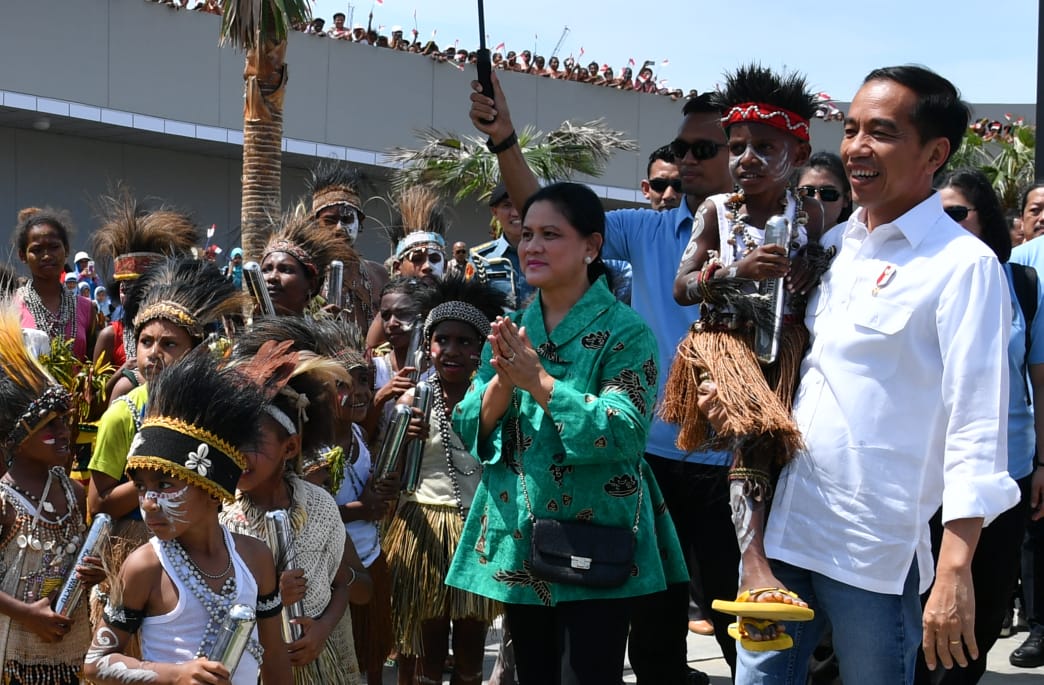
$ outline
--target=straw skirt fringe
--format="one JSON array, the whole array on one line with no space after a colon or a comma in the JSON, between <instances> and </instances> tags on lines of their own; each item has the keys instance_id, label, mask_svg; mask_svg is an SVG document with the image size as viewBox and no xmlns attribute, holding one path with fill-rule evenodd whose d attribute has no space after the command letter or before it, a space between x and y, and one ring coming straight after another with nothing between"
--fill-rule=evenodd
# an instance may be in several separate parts
<instances>
[{"instance_id":1,"label":"straw skirt fringe","mask_svg":"<svg viewBox=\"0 0 1044 685\"><path fill-rule=\"evenodd\" d=\"M382 545L387 555L392 577L392 609L394 634L400 653L407 656L422 655L421 624L424 620L447 616L454 620L475 619L490 623L502 611L499 602L446 585L445 580L455 550L462 535L463 523L455 507L427 505L406 501L400 507L389 526Z\"/></svg>"}]
</instances>

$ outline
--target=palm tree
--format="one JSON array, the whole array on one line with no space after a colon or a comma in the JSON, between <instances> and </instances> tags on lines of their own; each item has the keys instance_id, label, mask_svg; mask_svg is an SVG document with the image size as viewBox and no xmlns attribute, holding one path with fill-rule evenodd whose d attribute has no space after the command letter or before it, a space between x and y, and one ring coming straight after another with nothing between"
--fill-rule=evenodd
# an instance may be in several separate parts
<instances>
[{"instance_id":1,"label":"palm tree","mask_svg":"<svg viewBox=\"0 0 1044 685\"><path fill-rule=\"evenodd\" d=\"M432 128L417 134L423 146L416 149L396 147L386 154L386 159L392 164L400 167L393 179L393 188L397 191L419 184L429 185L458 202L473 194L484 201L500 179L496 156L488 152L482 138L440 132ZM566 180L577 173L597 177L602 173L615 151L633 152L639 150L635 141L626 138L623 132L610 129L600 120L576 124L567 121L547 135L528 126L518 134L519 144L530 168L542 183Z\"/></svg>"},{"instance_id":2,"label":"palm tree","mask_svg":"<svg viewBox=\"0 0 1044 685\"><path fill-rule=\"evenodd\" d=\"M287 76L285 57L288 33L294 26L309 21L311 13L308 0L222 0L221 44L227 43L246 52L243 139L243 162L241 216L242 244L245 260L257 260L266 241L270 217L278 217L281 213L280 195L283 106Z\"/></svg>"},{"instance_id":3,"label":"palm tree","mask_svg":"<svg viewBox=\"0 0 1044 685\"><path fill-rule=\"evenodd\" d=\"M965 133L962 145L949 161L949 169L966 167L975 168L983 172L991 182L1003 208L1007 211L1018 209L1022 191L1034 183L1036 134L1035 126L1026 124L1022 118L1006 113L1005 122L982 119L973 123Z\"/></svg>"}]
</instances>

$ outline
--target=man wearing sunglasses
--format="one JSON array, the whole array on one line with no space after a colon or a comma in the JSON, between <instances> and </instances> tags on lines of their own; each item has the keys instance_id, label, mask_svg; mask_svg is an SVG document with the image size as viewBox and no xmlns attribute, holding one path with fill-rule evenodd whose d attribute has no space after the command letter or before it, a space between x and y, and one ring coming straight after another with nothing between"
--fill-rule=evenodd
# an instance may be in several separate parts
<instances>
[{"instance_id":1,"label":"man wearing sunglasses","mask_svg":"<svg viewBox=\"0 0 1044 685\"><path fill-rule=\"evenodd\" d=\"M641 189L643 194L649 201L653 210L660 211L677 208L683 198L681 177L669 145L656 149L650 156L647 166L647 178L641 181Z\"/></svg>"},{"instance_id":2,"label":"man wearing sunglasses","mask_svg":"<svg viewBox=\"0 0 1044 685\"><path fill-rule=\"evenodd\" d=\"M471 249L471 258L477 277L504 293L507 297L508 305L512 310L519 308L533 294L533 289L528 286L521 268L517 249L521 235L521 220L518 210L512 201L504 184L498 184L491 192L489 200L493 230L499 232L493 240L481 244Z\"/></svg>"},{"instance_id":3,"label":"man wearing sunglasses","mask_svg":"<svg viewBox=\"0 0 1044 685\"><path fill-rule=\"evenodd\" d=\"M659 396L678 345L698 316L697 308L680 307L672 297L674 273L692 234L693 213L708 196L733 189L720 113L705 94L686 101L676 138L671 145L685 200L672 210L626 209L607 212L603 258L630 261L633 271L631 304L658 337ZM738 584L739 552L727 498L729 454L722 452L684 452L675 446L678 429L654 417L647 440L646 459L662 489L670 515L687 558L698 563L703 597L734 595ZM630 637L629 659L641 685L671 685L702 681L703 674L689 674L687 663L689 579L670 579L667 590L635 600ZM482 95L478 81L472 83L470 119L478 130L488 136L487 146L497 155L501 176L513 201L521 203L540 187L519 148L504 93L494 73L492 99ZM714 611L715 637L731 669L736 665L735 641L726 634L730 618Z\"/></svg>"}]
</instances>

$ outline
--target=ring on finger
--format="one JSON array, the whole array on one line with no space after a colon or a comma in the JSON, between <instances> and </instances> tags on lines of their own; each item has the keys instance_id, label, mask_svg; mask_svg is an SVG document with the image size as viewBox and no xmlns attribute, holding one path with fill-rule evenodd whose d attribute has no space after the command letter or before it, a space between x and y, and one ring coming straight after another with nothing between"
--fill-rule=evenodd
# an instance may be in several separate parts
<instances>
[{"instance_id":1,"label":"ring on finger","mask_svg":"<svg viewBox=\"0 0 1044 685\"><path fill-rule=\"evenodd\" d=\"M508 364L512 364L515 358L515 353L512 353L511 357L502 356L502 360L506 363Z\"/></svg>"}]
</instances>

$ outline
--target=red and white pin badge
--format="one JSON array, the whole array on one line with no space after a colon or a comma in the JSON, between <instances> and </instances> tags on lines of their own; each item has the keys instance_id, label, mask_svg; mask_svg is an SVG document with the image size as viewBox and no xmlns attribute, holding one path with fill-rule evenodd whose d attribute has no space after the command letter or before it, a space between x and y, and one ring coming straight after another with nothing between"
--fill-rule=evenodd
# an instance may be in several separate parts
<instances>
[{"instance_id":1,"label":"red and white pin badge","mask_svg":"<svg viewBox=\"0 0 1044 685\"><path fill-rule=\"evenodd\" d=\"M871 294L876 297L881 289L885 287L892 282L897 271L897 268L891 264L887 264L884 268L876 280L875 286Z\"/></svg>"}]
</instances>

